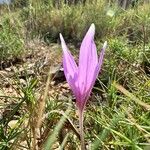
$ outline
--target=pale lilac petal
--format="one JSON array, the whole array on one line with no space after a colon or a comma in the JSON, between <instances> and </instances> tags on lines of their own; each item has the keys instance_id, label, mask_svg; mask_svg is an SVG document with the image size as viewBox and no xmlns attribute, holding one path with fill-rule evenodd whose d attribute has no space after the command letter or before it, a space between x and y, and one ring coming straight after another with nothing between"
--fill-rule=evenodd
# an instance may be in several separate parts
<instances>
[{"instance_id":1,"label":"pale lilac petal","mask_svg":"<svg viewBox=\"0 0 150 150\"><path fill-rule=\"evenodd\" d=\"M97 60L98 59L97 55L90 54L92 55L89 56L91 57L89 62L88 63L87 70L86 74L87 72L86 81L86 89L87 91L90 87L93 81L94 79L95 81L95 74L94 76L95 72L94 70L96 69L98 63ZM96 51L96 54L97 54L96 46L94 42L93 41L92 48L92 52L95 53Z\"/></svg>"},{"instance_id":2,"label":"pale lilac petal","mask_svg":"<svg viewBox=\"0 0 150 150\"><path fill-rule=\"evenodd\" d=\"M62 35L60 33L60 38L63 51L63 63L64 73L67 81L74 94L76 95L77 91L76 91L77 89L75 84L77 80L78 68L76 63L73 57L67 47Z\"/></svg>"},{"instance_id":3,"label":"pale lilac petal","mask_svg":"<svg viewBox=\"0 0 150 150\"><path fill-rule=\"evenodd\" d=\"M94 24L92 24L85 36L83 40L80 48L79 65L79 78L78 82L81 94L85 92L90 85L91 83L91 79L93 75L93 71L92 70L96 68L98 61L96 47L94 41L95 28Z\"/></svg>"},{"instance_id":4,"label":"pale lilac petal","mask_svg":"<svg viewBox=\"0 0 150 150\"><path fill-rule=\"evenodd\" d=\"M92 90L92 86L93 87L97 77L100 71L102 65L105 52L105 50L107 46L107 42L105 40L105 43L103 45L101 52L100 51L99 61L95 69L93 78L91 86L89 89L89 92L91 88Z\"/></svg>"},{"instance_id":5,"label":"pale lilac petal","mask_svg":"<svg viewBox=\"0 0 150 150\"><path fill-rule=\"evenodd\" d=\"M104 43L100 53L99 60L99 61L94 72L93 81L91 85L92 86L91 89L93 87L97 77L100 71L102 65L105 52L105 50L107 46L107 41L104 42L106 43Z\"/></svg>"},{"instance_id":6,"label":"pale lilac petal","mask_svg":"<svg viewBox=\"0 0 150 150\"><path fill-rule=\"evenodd\" d=\"M105 50L107 46L107 41L105 41L103 45L102 50L101 50L99 58L98 63L97 76L99 72L103 63L104 53L105 55Z\"/></svg>"},{"instance_id":7,"label":"pale lilac petal","mask_svg":"<svg viewBox=\"0 0 150 150\"><path fill-rule=\"evenodd\" d=\"M88 99L91 93L93 87L95 83L96 79L98 75L102 65L105 52L105 50L107 46L107 42L105 42L101 51L99 59L99 62L96 67L94 71L94 67L93 70L91 72L93 76L90 76L93 78L89 79L92 81L90 81L90 85L87 90L84 94L85 95L84 100L85 101L79 101L78 103L78 107L82 110L83 110Z\"/></svg>"}]
</instances>

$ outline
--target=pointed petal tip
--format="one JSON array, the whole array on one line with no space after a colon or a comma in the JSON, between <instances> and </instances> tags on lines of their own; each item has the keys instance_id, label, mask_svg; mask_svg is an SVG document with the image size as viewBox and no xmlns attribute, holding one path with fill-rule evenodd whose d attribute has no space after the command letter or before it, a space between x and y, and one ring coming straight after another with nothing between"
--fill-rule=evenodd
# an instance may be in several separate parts
<instances>
[{"instance_id":1,"label":"pointed petal tip","mask_svg":"<svg viewBox=\"0 0 150 150\"><path fill-rule=\"evenodd\" d=\"M93 22L90 27L94 29L95 29L95 24Z\"/></svg>"},{"instance_id":2,"label":"pointed petal tip","mask_svg":"<svg viewBox=\"0 0 150 150\"><path fill-rule=\"evenodd\" d=\"M103 49L106 49L107 45L107 41L105 41L103 45Z\"/></svg>"},{"instance_id":3,"label":"pointed petal tip","mask_svg":"<svg viewBox=\"0 0 150 150\"><path fill-rule=\"evenodd\" d=\"M60 32L59 35L61 42L64 40L62 34Z\"/></svg>"},{"instance_id":4,"label":"pointed petal tip","mask_svg":"<svg viewBox=\"0 0 150 150\"><path fill-rule=\"evenodd\" d=\"M66 52L68 49L64 39L61 33L59 33L61 44L63 52Z\"/></svg>"},{"instance_id":5,"label":"pointed petal tip","mask_svg":"<svg viewBox=\"0 0 150 150\"><path fill-rule=\"evenodd\" d=\"M95 34L95 25L96 24L92 23L89 29L89 32Z\"/></svg>"}]
</instances>

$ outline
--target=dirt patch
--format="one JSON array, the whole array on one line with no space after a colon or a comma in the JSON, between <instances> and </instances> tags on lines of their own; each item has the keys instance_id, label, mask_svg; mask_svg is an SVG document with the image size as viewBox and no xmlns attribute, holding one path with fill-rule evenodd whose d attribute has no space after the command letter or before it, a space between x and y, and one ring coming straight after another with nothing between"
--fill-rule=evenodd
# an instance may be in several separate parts
<instances>
[{"instance_id":1,"label":"dirt patch","mask_svg":"<svg viewBox=\"0 0 150 150\"><path fill-rule=\"evenodd\" d=\"M28 84L29 80L36 79L38 82L35 95L37 96L37 100L43 93L49 72L50 70L51 78L50 86L49 90L48 95L52 97L56 97L59 99L63 98L64 95L66 98L70 90L68 85L65 81L65 77L63 72L62 63L62 52L61 48L59 44L50 44L49 46L39 41L33 41L27 44L26 47L26 53L20 58L19 59L19 63L16 61L14 64L10 59L9 65L7 65L0 70L0 115L5 114L6 111L8 114L8 107L10 113L11 111L14 107L10 107L18 103L16 100L11 97L19 97L23 94L20 90L20 87L26 86Z\"/></svg>"}]
</instances>

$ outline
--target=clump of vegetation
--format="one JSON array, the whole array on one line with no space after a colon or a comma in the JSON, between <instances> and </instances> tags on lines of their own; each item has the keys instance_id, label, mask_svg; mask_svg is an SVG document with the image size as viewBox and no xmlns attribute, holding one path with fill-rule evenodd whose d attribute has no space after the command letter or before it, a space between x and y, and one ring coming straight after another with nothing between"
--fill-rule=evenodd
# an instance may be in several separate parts
<instances>
[{"instance_id":1,"label":"clump of vegetation","mask_svg":"<svg viewBox=\"0 0 150 150\"><path fill-rule=\"evenodd\" d=\"M22 27L20 23L17 18L14 18L14 16L7 16L7 15L1 19L0 28L1 28L0 41L0 62L5 61L8 59L11 59L15 57L20 56L24 50L24 40L22 34L24 33L21 33Z\"/></svg>"}]
</instances>

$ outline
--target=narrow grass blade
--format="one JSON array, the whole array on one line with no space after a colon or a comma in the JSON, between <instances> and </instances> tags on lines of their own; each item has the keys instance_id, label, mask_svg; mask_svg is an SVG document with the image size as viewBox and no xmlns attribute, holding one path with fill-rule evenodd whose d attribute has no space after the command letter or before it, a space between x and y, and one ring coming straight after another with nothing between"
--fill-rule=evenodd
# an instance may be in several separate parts
<instances>
[{"instance_id":1,"label":"narrow grass blade","mask_svg":"<svg viewBox=\"0 0 150 150\"><path fill-rule=\"evenodd\" d=\"M62 116L60 120L61 121L59 121L54 129L54 132L50 135L49 136L44 146L44 150L50 150L54 142L56 141L58 133L62 127L66 120L66 117L68 115L70 111L70 109L69 107L66 111L65 115L67 115L65 116Z\"/></svg>"},{"instance_id":2,"label":"narrow grass blade","mask_svg":"<svg viewBox=\"0 0 150 150\"><path fill-rule=\"evenodd\" d=\"M114 82L113 85L115 88L116 88L121 92L132 100L136 102L138 104L145 108L145 109L150 110L150 105L146 103L145 103L140 100L130 92L127 90L122 86Z\"/></svg>"}]
</instances>

